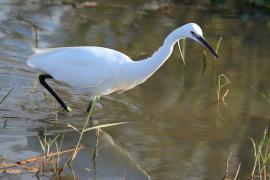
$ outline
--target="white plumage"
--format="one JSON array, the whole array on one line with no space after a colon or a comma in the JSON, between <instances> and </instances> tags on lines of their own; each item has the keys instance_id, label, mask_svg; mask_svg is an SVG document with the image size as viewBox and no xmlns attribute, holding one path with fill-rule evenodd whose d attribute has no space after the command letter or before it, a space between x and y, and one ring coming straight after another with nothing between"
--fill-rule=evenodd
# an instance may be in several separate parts
<instances>
[{"instance_id":1,"label":"white plumage","mask_svg":"<svg viewBox=\"0 0 270 180\"><path fill-rule=\"evenodd\" d=\"M143 82L153 74L168 58L171 54L175 43L182 38L190 38L206 46L217 57L215 52L203 38L201 29L197 24L189 23L175 30L167 36L162 46L154 53L152 57L139 61L133 61L126 55L115 50L96 46L74 47L65 47L40 50L36 50L36 54L30 57L27 62L29 66L51 76L55 80L66 84L74 88L85 90L89 93L91 100L95 96L100 96L105 94L109 94L115 91L127 90Z\"/></svg>"},{"instance_id":2,"label":"white plumage","mask_svg":"<svg viewBox=\"0 0 270 180\"><path fill-rule=\"evenodd\" d=\"M42 71L47 74L51 75L54 79L58 81L66 84L74 88L85 90L93 95L103 94L107 94L125 87L121 87L121 82L117 83L113 83L116 79L121 77L127 67L128 63L134 63L129 57L117 51L111 49L100 47L91 46L89 47L68 47L48 49L30 57L27 64L33 68L38 69Z\"/></svg>"}]
</instances>

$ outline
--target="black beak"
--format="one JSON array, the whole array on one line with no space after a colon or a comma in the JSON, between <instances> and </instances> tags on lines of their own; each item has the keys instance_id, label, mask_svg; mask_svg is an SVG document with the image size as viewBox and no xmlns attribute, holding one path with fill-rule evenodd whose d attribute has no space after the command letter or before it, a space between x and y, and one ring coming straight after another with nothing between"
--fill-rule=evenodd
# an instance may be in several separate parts
<instances>
[{"instance_id":1,"label":"black beak","mask_svg":"<svg viewBox=\"0 0 270 180\"><path fill-rule=\"evenodd\" d=\"M203 37L193 32L192 35L208 49L209 49L210 52L214 55L217 60L218 58L218 56L216 52L209 44Z\"/></svg>"}]
</instances>

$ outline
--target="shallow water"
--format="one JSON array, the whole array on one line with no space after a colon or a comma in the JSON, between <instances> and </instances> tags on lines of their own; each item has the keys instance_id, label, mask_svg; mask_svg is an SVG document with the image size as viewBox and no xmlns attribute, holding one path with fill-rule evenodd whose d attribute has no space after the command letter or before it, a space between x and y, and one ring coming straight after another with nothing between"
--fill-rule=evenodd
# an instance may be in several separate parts
<instances>
[{"instance_id":1,"label":"shallow water","mask_svg":"<svg viewBox=\"0 0 270 180\"><path fill-rule=\"evenodd\" d=\"M169 13L154 11L143 1L117 1L99 2L98 6L73 9L71 6L54 4L46 5L43 1L19 0L10 1L2 0L0 4L0 96L14 89L5 102L0 105L0 155L12 162L43 154L37 136L47 132L51 137L68 129L64 124L71 123L77 125L83 125L86 116L85 109L88 102L88 97L67 87L54 83L56 90L73 109L71 113L62 112L60 107L55 107L55 101L50 98L46 99L43 93L44 88L37 83L37 73L25 65L27 57L31 55L34 44L32 26L38 26L39 41L38 46L42 48L65 46L94 45L109 47L120 51L135 59L140 59L140 55L150 55L161 45L163 40L169 32L187 22L195 22L201 25L207 40L213 45L217 44L219 37L223 37L219 53L220 58L216 63L207 51L206 69L203 74L202 47L190 40L186 40L186 66L184 67L176 47L170 59L145 83L129 91L104 97L98 100L93 119L98 124L125 121L134 123L105 129L102 150L97 162L96 179L115 178L141 179L149 176L153 179L221 179L224 175L228 156L232 152L230 164L231 173L236 171L237 163L242 162L240 177L246 179L251 171L252 147L249 137L259 138L267 125L269 117L269 105L252 90L252 88L269 93L270 89L269 72L270 42L269 27L263 17L255 16L243 21L244 14L231 3L230 10L223 6L215 7L204 1L199 5L191 3L175 4L169 8ZM74 163L76 177L87 178L94 178L90 152L82 152ZM219 74L225 74L231 82L227 87L229 91L224 103L216 103L216 80ZM77 138L75 133L70 132L65 138L65 147L74 147ZM36 178L35 174L25 173L21 175L1 175L0 177L24 179ZM93 135L88 134L83 143L93 149L94 145ZM66 172L65 177L72 178L71 172Z\"/></svg>"}]
</instances>

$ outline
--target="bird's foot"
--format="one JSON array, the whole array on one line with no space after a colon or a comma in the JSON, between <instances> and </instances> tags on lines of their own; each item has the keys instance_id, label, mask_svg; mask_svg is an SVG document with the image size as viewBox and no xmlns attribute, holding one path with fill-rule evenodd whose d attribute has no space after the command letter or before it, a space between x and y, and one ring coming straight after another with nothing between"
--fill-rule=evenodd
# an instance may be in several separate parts
<instances>
[{"instance_id":1,"label":"bird's foot","mask_svg":"<svg viewBox=\"0 0 270 180\"><path fill-rule=\"evenodd\" d=\"M68 106L67 105L66 111L68 112L72 112L72 108L71 108Z\"/></svg>"}]
</instances>

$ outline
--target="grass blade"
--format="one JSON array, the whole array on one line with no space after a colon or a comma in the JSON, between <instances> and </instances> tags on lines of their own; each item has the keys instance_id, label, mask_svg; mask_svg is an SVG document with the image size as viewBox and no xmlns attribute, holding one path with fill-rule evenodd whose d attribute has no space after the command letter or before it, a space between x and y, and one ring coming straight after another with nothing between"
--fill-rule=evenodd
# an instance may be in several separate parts
<instances>
[{"instance_id":1,"label":"grass blade","mask_svg":"<svg viewBox=\"0 0 270 180\"><path fill-rule=\"evenodd\" d=\"M180 41L177 41L178 46L181 58L185 67L186 64L185 59L185 39L182 40L183 44L182 42L183 46L183 48L181 48L181 46Z\"/></svg>"},{"instance_id":2,"label":"grass blade","mask_svg":"<svg viewBox=\"0 0 270 180\"><path fill-rule=\"evenodd\" d=\"M216 49L215 50L218 55L218 53L219 49L221 44L221 42L223 38L221 36L216 46Z\"/></svg>"},{"instance_id":3,"label":"grass blade","mask_svg":"<svg viewBox=\"0 0 270 180\"><path fill-rule=\"evenodd\" d=\"M102 128L115 126L119 125L128 124L128 122L118 122L116 123L111 123L100 125L94 126L86 129L82 132L85 132L97 129Z\"/></svg>"},{"instance_id":4,"label":"grass blade","mask_svg":"<svg viewBox=\"0 0 270 180\"><path fill-rule=\"evenodd\" d=\"M0 103L1 105L10 94L13 90L12 88L0 101Z\"/></svg>"}]
</instances>

